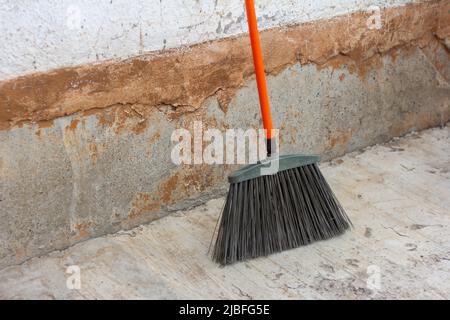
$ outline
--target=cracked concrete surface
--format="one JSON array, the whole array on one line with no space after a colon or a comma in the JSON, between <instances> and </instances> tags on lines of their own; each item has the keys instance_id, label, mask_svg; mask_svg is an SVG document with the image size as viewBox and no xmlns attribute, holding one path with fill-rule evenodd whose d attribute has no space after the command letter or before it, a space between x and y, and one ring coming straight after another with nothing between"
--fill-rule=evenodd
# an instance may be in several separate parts
<instances>
[{"instance_id":1,"label":"cracked concrete surface","mask_svg":"<svg viewBox=\"0 0 450 320\"><path fill-rule=\"evenodd\" d=\"M396 298L403 299L450 299L450 125L411 134L403 138L397 138L386 144L355 152L321 165L321 169L353 221L355 229L338 238L223 268L212 263L207 254L215 223L224 198L212 200L189 211L179 211L169 216L131 230L82 242L67 249L29 260L20 265L8 267L0 271L0 299L40 298L45 299L115 299L148 298L153 299L176 298L198 299L223 298L260 299L268 298L307 299L379 299ZM81 290L67 290L66 283L69 276L65 272L72 264L80 267Z\"/></svg>"}]
</instances>

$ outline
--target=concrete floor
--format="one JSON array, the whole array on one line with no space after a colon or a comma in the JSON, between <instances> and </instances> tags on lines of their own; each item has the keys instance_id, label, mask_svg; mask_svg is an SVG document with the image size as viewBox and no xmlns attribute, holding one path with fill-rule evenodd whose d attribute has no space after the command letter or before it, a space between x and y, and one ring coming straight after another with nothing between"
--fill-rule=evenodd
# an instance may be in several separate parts
<instances>
[{"instance_id":1,"label":"concrete floor","mask_svg":"<svg viewBox=\"0 0 450 320\"><path fill-rule=\"evenodd\" d=\"M0 271L0 299L42 298L47 299L119 299L144 298L165 299L169 298L208 299L214 298L249 299L277 298L298 299L370 299L401 298L423 299L427 298L450 299L450 126L444 128L428 130L367 149L363 152L352 153L321 166L322 170L354 223L355 229L338 238L247 262L221 268L212 263L207 255L210 239L224 199L217 199L195 209L178 213L132 230L86 241L63 251L55 252ZM67 268L73 265L79 266L81 289L68 289L66 283L69 276Z\"/></svg>"}]
</instances>

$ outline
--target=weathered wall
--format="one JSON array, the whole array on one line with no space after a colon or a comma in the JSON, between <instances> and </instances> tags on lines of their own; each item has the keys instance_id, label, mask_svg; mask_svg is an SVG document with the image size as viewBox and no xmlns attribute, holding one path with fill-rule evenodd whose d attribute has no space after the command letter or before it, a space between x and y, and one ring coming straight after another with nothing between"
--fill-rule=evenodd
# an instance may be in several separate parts
<instances>
[{"instance_id":1,"label":"weathered wall","mask_svg":"<svg viewBox=\"0 0 450 320\"><path fill-rule=\"evenodd\" d=\"M247 30L242 0L203 0L199 1L185 0L76 0L0 0L0 33L2 37L2 43L0 47L0 80L6 79L32 72L77 65L110 59L130 57L147 52L179 47L239 34ZM366 9L372 5L383 7L395 6L415 1L405 0L278 0L256 0L260 26L264 29L294 23L316 20Z\"/></svg>"},{"instance_id":2,"label":"weathered wall","mask_svg":"<svg viewBox=\"0 0 450 320\"><path fill-rule=\"evenodd\" d=\"M194 120L202 120L206 126L220 129L259 127L259 109L247 36L240 36L196 45L188 48L154 53L122 61L112 61L33 74L0 82L0 266L21 262L29 257L69 245L87 238L148 222L180 208L199 203L226 190L226 176L233 166L186 165L179 167L170 161L170 136L174 128L191 128ZM368 13L358 13L265 31L262 37L275 125L281 129L281 152L310 152L322 154L326 159L415 130L442 124L450 120L450 61L449 57L450 5L449 1L433 1L382 10L382 29L367 29Z\"/></svg>"},{"instance_id":3,"label":"weathered wall","mask_svg":"<svg viewBox=\"0 0 450 320\"><path fill-rule=\"evenodd\" d=\"M248 37L246 35L196 45L181 50L167 50L120 61L111 61L77 67L63 68L46 73L38 73L0 82L0 129L6 129L28 122L41 122L45 127L54 118L84 111L106 109L118 105L141 105L147 108L169 106L176 109L176 113L190 112L199 108L210 96L217 96L223 110L238 89L254 74ZM356 13L294 26L272 29L262 33L263 51L267 73L275 75L286 67L299 62L303 64L313 63L321 67L347 65L350 71L364 77L371 65L377 64L381 55L389 54L398 47L413 46L430 49L440 43L447 51L450 17L448 13L450 2L441 0L383 10L381 29L369 29L367 24L371 15L367 13ZM445 73L446 67L439 63L435 66ZM437 59L431 52L430 59Z\"/></svg>"}]
</instances>

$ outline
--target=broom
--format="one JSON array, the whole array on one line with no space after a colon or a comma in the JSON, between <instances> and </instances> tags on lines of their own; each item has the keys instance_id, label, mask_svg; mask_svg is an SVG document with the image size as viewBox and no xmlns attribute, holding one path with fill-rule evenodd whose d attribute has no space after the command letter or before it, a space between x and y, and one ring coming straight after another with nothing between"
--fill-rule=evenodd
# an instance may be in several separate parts
<instances>
[{"instance_id":1,"label":"broom","mask_svg":"<svg viewBox=\"0 0 450 320\"><path fill-rule=\"evenodd\" d=\"M246 0L246 9L260 104L264 128L266 132L267 158L255 164L249 165L231 174L228 178L230 185L225 204L219 222L216 240L212 255L213 260L222 265L229 264L238 261L267 255L336 236L345 232L352 224L317 166L320 157L313 155L303 155L297 154L279 156L271 153L274 148L274 138L266 85L255 11L253 0ZM278 168L275 171L269 168Z\"/></svg>"}]
</instances>

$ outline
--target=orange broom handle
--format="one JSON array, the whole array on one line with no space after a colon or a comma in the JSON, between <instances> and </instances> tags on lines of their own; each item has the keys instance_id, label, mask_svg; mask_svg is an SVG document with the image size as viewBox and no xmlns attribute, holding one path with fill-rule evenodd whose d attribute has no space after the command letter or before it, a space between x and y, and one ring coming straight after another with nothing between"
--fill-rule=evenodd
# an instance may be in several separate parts
<instances>
[{"instance_id":1,"label":"orange broom handle","mask_svg":"<svg viewBox=\"0 0 450 320\"><path fill-rule=\"evenodd\" d=\"M245 0L246 6L247 19L248 23L252 49L254 66L256 77L261 111L264 128L266 131L266 136L269 141L272 137L272 129L273 129L269 103L264 68L261 47L258 31L256 15L255 11L254 0Z\"/></svg>"}]
</instances>

